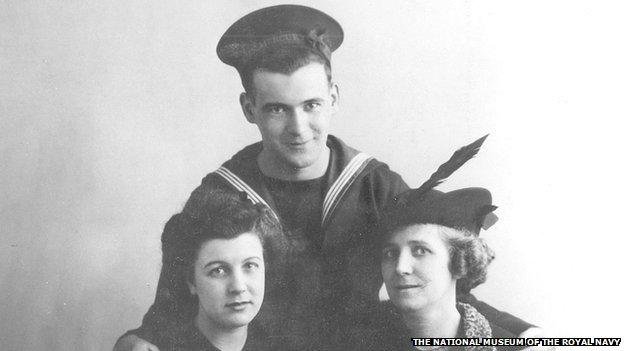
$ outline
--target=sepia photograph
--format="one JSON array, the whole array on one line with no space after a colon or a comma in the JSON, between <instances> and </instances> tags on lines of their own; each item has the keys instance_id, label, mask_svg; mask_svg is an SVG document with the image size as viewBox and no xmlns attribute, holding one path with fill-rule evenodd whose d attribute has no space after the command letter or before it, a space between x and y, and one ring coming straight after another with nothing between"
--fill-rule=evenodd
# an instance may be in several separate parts
<instances>
[{"instance_id":1,"label":"sepia photograph","mask_svg":"<svg viewBox=\"0 0 624 351\"><path fill-rule=\"evenodd\" d=\"M207 350L619 350L623 334L620 269L624 267L622 218L624 85L623 6L614 1L328 1L56 1L0 0L0 350L102 350L125 351Z\"/></svg>"}]
</instances>

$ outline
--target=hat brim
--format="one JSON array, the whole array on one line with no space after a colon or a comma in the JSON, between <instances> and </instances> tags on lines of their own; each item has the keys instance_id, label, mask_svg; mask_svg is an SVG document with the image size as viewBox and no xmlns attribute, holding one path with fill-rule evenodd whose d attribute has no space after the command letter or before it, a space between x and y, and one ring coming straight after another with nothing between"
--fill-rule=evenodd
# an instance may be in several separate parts
<instances>
[{"instance_id":1,"label":"hat brim","mask_svg":"<svg viewBox=\"0 0 624 351\"><path fill-rule=\"evenodd\" d=\"M490 193L487 189L474 187L455 190L446 193L436 190L431 190L415 198L409 195L415 190L409 190L399 195L397 201L398 208L393 209L403 218L407 220L412 224L436 224L460 230L467 230L478 235L482 227L485 216L495 210L497 207L492 205L492 198Z\"/></svg>"}]
</instances>

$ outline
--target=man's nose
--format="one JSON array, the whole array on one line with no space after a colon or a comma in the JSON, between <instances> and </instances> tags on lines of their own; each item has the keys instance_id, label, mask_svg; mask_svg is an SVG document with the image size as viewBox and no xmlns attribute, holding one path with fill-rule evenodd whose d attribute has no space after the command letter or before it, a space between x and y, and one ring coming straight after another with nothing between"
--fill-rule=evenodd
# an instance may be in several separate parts
<instances>
[{"instance_id":1,"label":"man's nose","mask_svg":"<svg viewBox=\"0 0 624 351\"><path fill-rule=\"evenodd\" d=\"M244 292L246 289L245 278L243 273L242 272L238 272L234 271L230 277L230 278L228 286L228 292L232 294L238 294Z\"/></svg>"},{"instance_id":2,"label":"man's nose","mask_svg":"<svg viewBox=\"0 0 624 351\"><path fill-rule=\"evenodd\" d=\"M397 274L402 275L408 275L413 273L413 267L412 263L411 254L407 252L403 251L402 251L397 259L396 264L395 270Z\"/></svg>"},{"instance_id":3,"label":"man's nose","mask_svg":"<svg viewBox=\"0 0 624 351\"><path fill-rule=\"evenodd\" d=\"M309 121L306 112L300 109L293 109L289 118L288 131L290 134L298 136L299 135L305 134L309 127Z\"/></svg>"}]
</instances>

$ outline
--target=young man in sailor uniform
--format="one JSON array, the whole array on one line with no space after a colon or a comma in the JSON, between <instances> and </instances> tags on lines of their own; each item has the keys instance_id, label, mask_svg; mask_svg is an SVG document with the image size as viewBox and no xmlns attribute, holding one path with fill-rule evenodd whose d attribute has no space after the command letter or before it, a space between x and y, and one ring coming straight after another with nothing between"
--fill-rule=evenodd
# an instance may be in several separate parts
<instances>
[{"instance_id":1,"label":"young man in sailor uniform","mask_svg":"<svg viewBox=\"0 0 624 351\"><path fill-rule=\"evenodd\" d=\"M287 254L280 271L283 280L268 290L258 320L263 324L273 344L283 349L343 349L342 336L331 333L335 326L357 320L369 307L377 302L381 283L373 255L377 252L370 234L380 218L380 211L396 195L408 189L401 177L389 169L387 165L350 147L336 137L328 134L329 124L338 107L339 91L331 77L331 53L342 43L343 33L339 24L324 13L304 6L280 5L255 11L240 19L227 30L218 45L217 52L220 59L238 70L245 90L240 96L240 103L247 121L256 125L261 133L262 141L244 148L215 171L207 175L191 195L182 211L193 214L215 189L228 189L245 192L251 201L266 204L289 234ZM155 350L147 341L156 340L161 331L177 321L188 317L188 301L177 292L168 272L162 270L155 301L143 320L141 328L130 332L117 343L116 350ZM482 313L517 335L530 327L527 323L470 298ZM176 238L166 237L166 232L163 236L163 245Z\"/></svg>"}]
</instances>

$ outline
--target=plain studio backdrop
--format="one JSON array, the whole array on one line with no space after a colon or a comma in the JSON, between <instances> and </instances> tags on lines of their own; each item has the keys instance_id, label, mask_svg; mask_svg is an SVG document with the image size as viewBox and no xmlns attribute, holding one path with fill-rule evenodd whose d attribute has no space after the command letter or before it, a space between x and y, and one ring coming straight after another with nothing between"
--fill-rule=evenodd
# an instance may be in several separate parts
<instances>
[{"instance_id":1,"label":"plain studio backdrop","mask_svg":"<svg viewBox=\"0 0 624 351\"><path fill-rule=\"evenodd\" d=\"M201 179L242 147L260 139L258 131L244 120L237 100L242 88L235 70L219 61L214 51L221 34L236 18L275 1L43 1L1 0L0 5L0 284L0 350L110 350L118 335L137 326L153 300L160 267L160 237L164 223L180 208ZM418 186L457 148L489 132L490 136L479 155L441 186L442 191L473 185L491 189L500 221L483 235L497 253L487 283L474 291L480 299L545 328L552 336L622 337L622 206L623 192L621 164L624 74L622 69L621 10L607 2L533 1L353 1L307 3L335 17L345 29L345 42L333 56L334 75L340 87L341 107L330 131L353 146L386 162L412 186Z\"/></svg>"}]
</instances>

